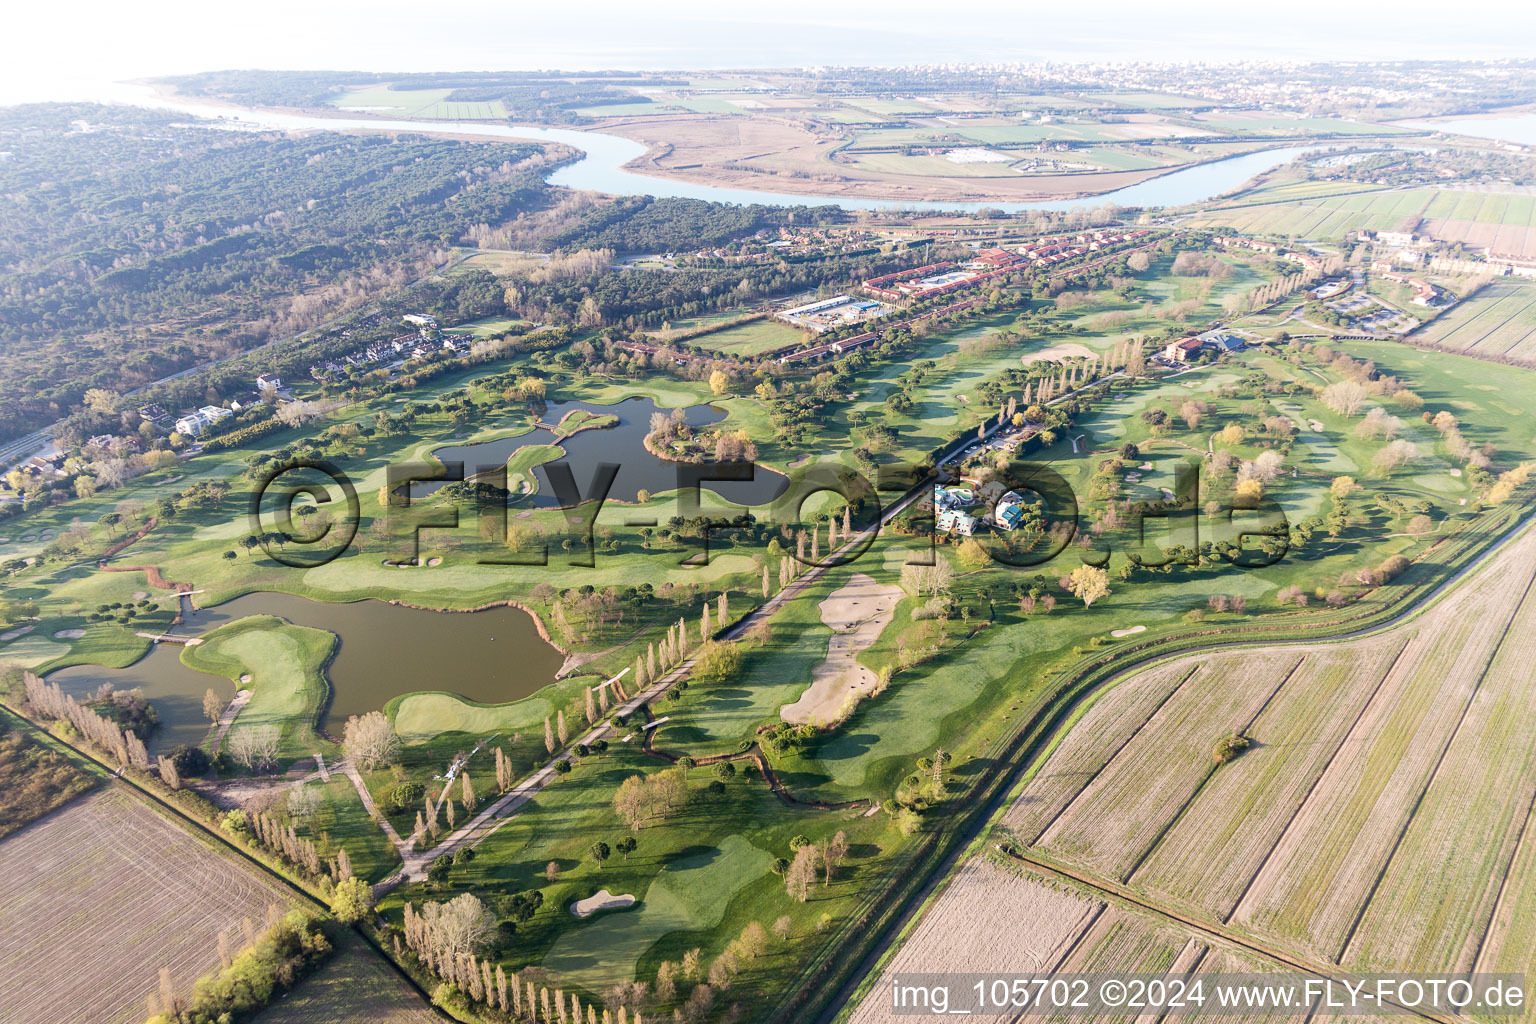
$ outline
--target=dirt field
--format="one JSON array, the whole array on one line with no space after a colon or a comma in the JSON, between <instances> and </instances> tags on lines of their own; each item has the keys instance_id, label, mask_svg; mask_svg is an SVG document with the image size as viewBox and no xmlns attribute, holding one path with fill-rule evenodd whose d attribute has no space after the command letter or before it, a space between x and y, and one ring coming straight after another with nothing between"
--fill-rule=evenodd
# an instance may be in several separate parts
<instances>
[{"instance_id":1,"label":"dirt field","mask_svg":"<svg viewBox=\"0 0 1536 1024\"><path fill-rule=\"evenodd\" d=\"M822 196L921 201L971 201L1069 198L1103 193L1142 181L1167 168L1157 168L1100 173L981 178L958 173L950 177L927 177L880 172L856 166L831 162L827 157L843 140L837 133L809 128L805 122L768 116L722 117L705 114L615 119L594 125L595 130L623 136L645 144L650 151L627 166L642 173L715 185Z\"/></svg>"},{"instance_id":2,"label":"dirt field","mask_svg":"<svg viewBox=\"0 0 1536 1024\"><path fill-rule=\"evenodd\" d=\"M857 661L858 655L875 643L883 629L891 622L897 603L906 595L899 586L878 584L868 575L854 574L845 585L827 597L819 606L821 621L833 630L826 659L813 669L811 686L794 702L781 708L782 720L795 724L834 721L848 700L870 692L879 683L875 673Z\"/></svg>"},{"instance_id":3,"label":"dirt field","mask_svg":"<svg viewBox=\"0 0 1536 1024\"><path fill-rule=\"evenodd\" d=\"M189 991L194 980L217 965L217 932L231 929L238 948L243 917L260 924L270 903L288 907L288 892L230 858L216 851L116 786L89 795L0 842L0 905L6 908L4 929L0 929L0 1004L6 1024L112 1024L144 1021L147 996L156 990L159 968L168 967L180 990Z\"/></svg>"},{"instance_id":4,"label":"dirt field","mask_svg":"<svg viewBox=\"0 0 1536 1024\"><path fill-rule=\"evenodd\" d=\"M1239 929L1291 951L1360 970L1528 970L1536 925L1536 840L1529 826L1536 795L1536 708L1529 681L1536 629L1536 530L1512 542L1423 614L1379 635L1335 644L1276 647L1181 658L1127 679L1085 710L1025 787L1002 823L1037 854L1125 883L1159 905ZM1253 745L1233 761L1217 767L1210 753L1217 739L1233 730L1247 734Z\"/></svg>"},{"instance_id":5,"label":"dirt field","mask_svg":"<svg viewBox=\"0 0 1536 1024\"><path fill-rule=\"evenodd\" d=\"M984 858L973 858L957 872L940 898L932 905L886 968L882 978L849 1019L849 1024L886 1024L913 1019L892 1013L887 979L895 975L920 972L966 973L1004 970L1042 973L1057 969L1082 936L1104 910L1104 905L1054 888L1035 877L1005 869ZM971 1020L1004 1021L1010 1016L971 1016Z\"/></svg>"}]
</instances>

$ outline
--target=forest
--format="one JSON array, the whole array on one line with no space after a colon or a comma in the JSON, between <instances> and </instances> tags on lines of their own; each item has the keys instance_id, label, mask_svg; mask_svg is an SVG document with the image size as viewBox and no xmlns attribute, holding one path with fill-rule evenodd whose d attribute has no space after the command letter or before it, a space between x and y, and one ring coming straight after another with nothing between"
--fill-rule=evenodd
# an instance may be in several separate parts
<instances>
[{"instance_id":1,"label":"forest","mask_svg":"<svg viewBox=\"0 0 1536 1024\"><path fill-rule=\"evenodd\" d=\"M165 79L185 95L227 99L252 105L308 108L324 106L353 87L384 84L399 90L451 89L447 101L501 102L509 119L574 124L592 120L575 112L577 108L617 104L649 103L648 99L625 91L620 87L641 85L658 87L686 85L683 80L654 77L638 78L623 72L584 72L579 79L541 72L379 74L358 72L258 71L216 71Z\"/></svg>"},{"instance_id":2,"label":"forest","mask_svg":"<svg viewBox=\"0 0 1536 1024\"><path fill-rule=\"evenodd\" d=\"M0 438L48 425L72 410L89 387L134 388L181 369L296 333L409 285L445 259L444 250L478 227L505 222L548 203L542 173L554 159L532 144L475 143L407 137L246 133L185 124L154 111L85 105L45 105L0 109L0 195L0 385Z\"/></svg>"},{"instance_id":3,"label":"forest","mask_svg":"<svg viewBox=\"0 0 1536 1024\"><path fill-rule=\"evenodd\" d=\"M836 206L807 206L787 207L723 204L694 199L629 196L588 210L578 222L542 240L541 247L547 250L578 249L610 249L620 252L664 252L720 245L764 228L843 223L848 215Z\"/></svg>"}]
</instances>

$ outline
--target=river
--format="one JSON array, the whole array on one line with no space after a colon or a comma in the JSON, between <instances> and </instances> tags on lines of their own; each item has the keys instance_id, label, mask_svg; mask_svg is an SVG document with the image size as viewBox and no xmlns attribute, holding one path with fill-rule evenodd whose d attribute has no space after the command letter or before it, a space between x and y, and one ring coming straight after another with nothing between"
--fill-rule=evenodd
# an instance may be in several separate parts
<instances>
[{"instance_id":1,"label":"river","mask_svg":"<svg viewBox=\"0 0 1536 1024\"><path fill-rule=\"evenodd\" d=\"M840 206L847 209L880 210L903 209L968 212L991 208L1016 213L1032 210L1059 211L1106 204L1128 207L1180 206L1200 202L1236 189L1254 176L1321 147L1317 144L1270 149L1205 163L1087 198L1020 202L943 202L897 201L806 195L708 185L646 175L623 166L646 153L643 144L602 132L469 121L421 121L397 119L317 116L209 103L186 97L161 95L146 87L118 87L106 94L112 102L127 102L219 120L224 127L252 129L413 132L426 135L474 136L559 143L583 151L584 157L553 172L548 179L552 185L611 194L688 198L727 203L784 206Z\"/></svg>"}]
</instances>

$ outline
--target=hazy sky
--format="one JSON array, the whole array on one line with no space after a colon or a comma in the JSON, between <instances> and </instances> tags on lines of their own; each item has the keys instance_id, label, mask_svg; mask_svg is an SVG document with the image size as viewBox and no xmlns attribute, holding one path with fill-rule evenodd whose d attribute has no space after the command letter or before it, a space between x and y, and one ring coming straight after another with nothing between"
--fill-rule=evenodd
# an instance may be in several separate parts
<instances>
[{"instance_id":1,"label":"hazy sky","mask_svg":"<svg viewBox=\"0 0 1536 1024\"><path fill-rule=\"evenodd\" d=\"M1536 4L1526 0L1477 0L1449 5L1440 0L1294 0L1281 4L1243 0L1104 0L1091 4L1012 0L839 2L835 0L782 0L748 5L690 0L460 0L442 7L411 0L270 0L261 4L221 4L200 0L76 0L70 3L21 4L6 15L11 43L0 66L0 98L36 98L69 92L70 83L232 67L422 70L728 67L1023 60L1292 58L1389 59L1404 57L1528 57L1536 55Z\"/></svg>"}]
</instances>

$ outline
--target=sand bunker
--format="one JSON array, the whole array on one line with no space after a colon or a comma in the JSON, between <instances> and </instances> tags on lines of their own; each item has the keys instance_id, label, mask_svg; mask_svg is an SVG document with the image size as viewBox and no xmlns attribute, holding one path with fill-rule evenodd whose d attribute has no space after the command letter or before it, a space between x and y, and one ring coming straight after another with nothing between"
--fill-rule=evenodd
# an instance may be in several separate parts
<instances>
[{"instance_id":1,"label":"sand bunker","mask_svg":"<svg viewBox=\"0 0 1536 1024\"><path fill-rule=\"evenodd\" d=\"M24 626L6 632L0 635L0 642L7 642L16 639L33 631L34 626Z\"/></svg>"},{"instance_id":2,"label":"sand bunker","mask_svg":"<svg viewBox=\"0 0 1536 1024\"><path fill-rule=\"evenodd\" d=\"M56 639L76 639L83 638L86 630L77 628L65 629L56 631L53 635Z\"/></svg>"},{"instance_id":3,"label":"sand bunker","mask_svg":"<svg viewBox=\"0 0 1536 1024\"><path fill-rule=\"evenodd\" d=\"M880 585L867 575L855 573L846 584L819 604L821 621L833 630L826 659L813 669L811 685L797 700L781 709L782 720L794 724L834 721L848 699L871 692L878 682L877 674L857 662L857 655L870 647L893 618L896 605L905 594L897 585Z\"/></svg>"},{"instance_id":4,"label":"sand bunker","mask_svg":"<svg viewBox=\"0 0 1536 1024\"><path fill-rule=\"evenodd\" d=\"M1051 346L1041 350L1024 355L1021 359L1022 364L1027 366L1037 361L1044 361L1068 358L1096 358L1096 353L1080 343L1065 343Z\"/></svg>"},{"instance_id":5,"label":"sand bunker","mask_svg":"<svg viewBox=\"0 0 1536 1024\"><path fill-rule=\"evenodd\" d=\"M135 591L132 596L134 600L143 600L149 598L149 593L146 591Z\"/></svg>"},{"instance_id":6,"label":"sand bunker","mask_svg":"<svg viewBox=\"0 0 1536 1024\"><path fill-rule=\"evenodd\" d=\"M1136 626L1123 629L1112 630L1110 635L1115 638L1119 638L1140 633L1145 631L1147 627L1143 625Z\"/></svg>"},{"instance_id":7,"label":"sand bunker","mask_svg":"<svg viewBox=\"0 0 1536 1024\"><path fill-rule=\"evenodd\" d=\"M629 894L612 894L605 888L587 898L573 902L570 906L570 913L579 918L584 918L600 910L613 909L631 906L636 903L636 897Z\"/></svg>"}]
</instances>

